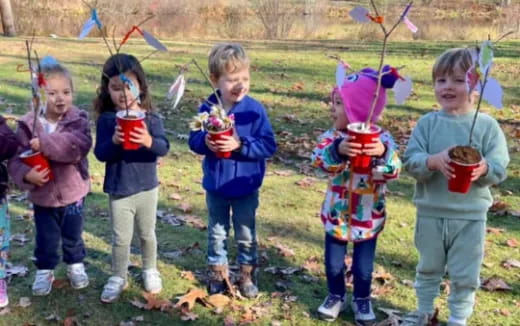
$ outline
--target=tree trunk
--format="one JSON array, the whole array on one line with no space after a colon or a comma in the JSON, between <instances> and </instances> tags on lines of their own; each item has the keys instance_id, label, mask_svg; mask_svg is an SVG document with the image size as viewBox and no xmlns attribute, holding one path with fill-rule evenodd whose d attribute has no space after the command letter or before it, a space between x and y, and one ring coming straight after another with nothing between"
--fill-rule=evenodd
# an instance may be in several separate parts
<instances>
[{"instance_id":1,"label":"tree trunk","mask_svg":"<svg viewBox=\"0 0 520 326\"><path fill-rule=\"evenodd\" d=\"M14 17L12 11L11 4L10 0L0 0L0 12L2 21L2 25L5 37L6 36L12 36L10 37L16 36L14 21Z\"/></svg>"}]
</instances>

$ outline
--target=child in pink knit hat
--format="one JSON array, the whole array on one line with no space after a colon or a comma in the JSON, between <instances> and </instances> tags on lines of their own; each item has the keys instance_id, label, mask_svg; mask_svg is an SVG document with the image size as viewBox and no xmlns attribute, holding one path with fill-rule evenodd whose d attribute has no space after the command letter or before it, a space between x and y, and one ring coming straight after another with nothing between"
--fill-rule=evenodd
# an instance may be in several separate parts
<instances>
[{"instance_id":1,"label":"child in pink knit hat","mask_svg":"<svg viewBox=\"0 0 520 326\"><path fill-rule=\"evenodd\" d=\"M317 311L324 320L333 321L346 306L345 266L344 259L348 242L353 244L352 270L354 287L351 305L357 325L371 325L376 322L370 298L373 266L377 238L384 226L386 217L384 196L388 180L397 178L401 165L392 136L386 131L382 131L373 141L362 148L347 132L347 124L358 122L365 123L377 88L377 72L369 67L345 77L340 87L335 87L332 92L332 103L330 111L333 127L320 136L312 155L313 166L327 173L329 177L329 184L321 210L321 219L325 229L325 264L328 288L328 294ZM392 88L398 76L389 66L385 66L380 91L371 120L374 124L379 119L386 103L386 88ZM372 156L369 173L355 173L350 166L350 158L362 154Z\"/></svg>"}]
</instances>

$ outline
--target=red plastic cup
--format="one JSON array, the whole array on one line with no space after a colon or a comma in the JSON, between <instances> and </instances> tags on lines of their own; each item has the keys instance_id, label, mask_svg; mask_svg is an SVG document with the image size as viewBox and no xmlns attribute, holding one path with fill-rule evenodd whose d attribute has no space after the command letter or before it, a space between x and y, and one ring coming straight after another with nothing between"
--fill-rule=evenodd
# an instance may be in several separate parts
<instances>
[{"instance_id":1,"label":"red plastic cup","mask_svg":"<svg viewBox=\"0 0 520 326\"><path fill-rule=\"evenodd\" d=\"M359 123L352 123L347 126L347 135L356 137L350 142L358 143L362 145L361 149L365 147L365 145L374 142L374 138L378 138L380 133L382 129L377 125L371 124L369 129L363 128L364 123L357 122ZM372 157L364 154L360 154L350 158L352 168L355 173L361 173L366 174L370 173L372 168L371 163Z\"/></svg>"},{"instance_id":2,"label":"red plastic cup","mask_svg":"<svg viewBox=\"0 0 520 326\"><path fill-rule=\"evenodd\" d=\"M448 190L451 192L462 193L464 194L469 192L471 184L471 175L473 170L478 167L479 163L466 164L457 162L452 160L449 164L453 169L453 173L456 177L448 179Z\"/></svg>"},{"instance_id":3,"label":"red plastic cup","mask_svg":"<svg viewBox=\"0 0 520 326\"><path fill-rule=\"evenodd\" d=\"M40 166L41 167L37 170L40 172L45 169L49 169L48 178L50 181L54 178L51 168L50 170L50 165L46 157L40 152L34 152L31 150L27 150L20 154L20 156L19 156L23 163L24 163L32 168L36 166Z\"/></svg>"},{"instance_id":4,"label":"red plastic cup","mask_svg":"<svg viewBox=\"0 0 520 326\"><path fill-rule=\"evenodd\" d=\"M124 141L123 140L122 146L124 150L135 150L139 149L141 145L130 140L130 133L136 128L141 128L144 126L144 122L145 114L142 112L134 110L128 110L128 116L126 110L121 110L116 113L117 123L122 129Z\"/></svg>"},{"instance_id":5,"label":"red plastic cup","mask_svg":"<svg viewBox=\"0 0 520 326\"><path fill-rule=\"evenodd\" d=\"M223 139L223 136L229 136L233 135L233 128L230 128L225 130L219 131L208 131L210 135L210 139L213 141L217 141L218 140ZM224 158L226 159L232 156L230 151L224 152L219 151L215 153L218 158Z\"/></svg>"}]
</instances>

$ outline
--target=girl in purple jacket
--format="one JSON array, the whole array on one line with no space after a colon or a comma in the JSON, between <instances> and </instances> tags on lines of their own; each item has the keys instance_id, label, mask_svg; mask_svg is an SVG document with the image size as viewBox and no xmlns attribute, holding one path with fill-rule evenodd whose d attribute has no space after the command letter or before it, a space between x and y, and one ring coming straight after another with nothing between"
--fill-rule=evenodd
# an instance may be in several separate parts
<instances>
[{"instance_id":1,"label":"girl in purple jacket","mask_svg":"<svg viewBox=\"0 0 520 326\"><path fill-rule=\"evenodd\" d=\"M73 105L73 85L70 72L54 59L47 59L42 67L46 82L47 107L37 119L34 131L32 122L35 113L30 112L20 118L16 132L21 144L19 153L29 149L41 152L49 161L50 169L42 169L38 166L32 168L24 164L17 155L9 161L8 168L15 183L21 188L29 191L29 200L33 203L36 232L36 242L34 254L37 271L32 288L33 296L43 296L50 293L54 279L53 271L60 259L58 249L61 241L64 262L68 265L67 274L73 288L80 289L88 286L89 282L83 263L86 253L82 235L84 219L82 213L84 198L90 190L87 155L92 145L92 141L87 114ZM54 177L49 178L50 171Z\"/></svg>"},{"instance_id":2,"label":"girl in purple jacket","mask_svg":"<svg viewBox=\"0 0 520 326\"><path fill-rule=\"evenodd\" d=\"M8 159L15 154L18 146L18 141L15 135L7 125L6 120L0 115L0 309L8 305L7 285L6 276L6 266L8 254L10 235L10 228L9 217L7 213L7 202L6 198L7 184L7 171L3 161Z\"/></svg>"}]
</instances>

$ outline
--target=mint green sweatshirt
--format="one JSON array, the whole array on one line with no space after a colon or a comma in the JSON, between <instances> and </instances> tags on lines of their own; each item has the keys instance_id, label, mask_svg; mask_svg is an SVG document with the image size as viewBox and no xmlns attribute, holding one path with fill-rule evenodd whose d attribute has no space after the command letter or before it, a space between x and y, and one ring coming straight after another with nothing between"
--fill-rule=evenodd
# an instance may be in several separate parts
<instances>
[{"instance_id":1,"label":"mint green sweatshirt","mask_svg":"<svg viewBox=\"0 0 520 326\"><path fill-rule=\"evenodd\" d=\"M505 137L497 121L488 115L479 113L473 134L473 140L472 145L476 147L487 161L488 171L486 175L481 177L472 184L470 190L467 194L448 192L448 180L441 172L429 170L426 164L427 158L431 155L436 154L450 147L458 145L467 145L474 111L459 116L451 115L442 110L441 111L428 113L420 119L413 131L403 158L405 170L417 180L413 199L419 216L474 220L486 220L487 211L493 201L489 186L502 182L506 177L506 168L509 162L509 155Z\"/></svg>"}]
</instances>

